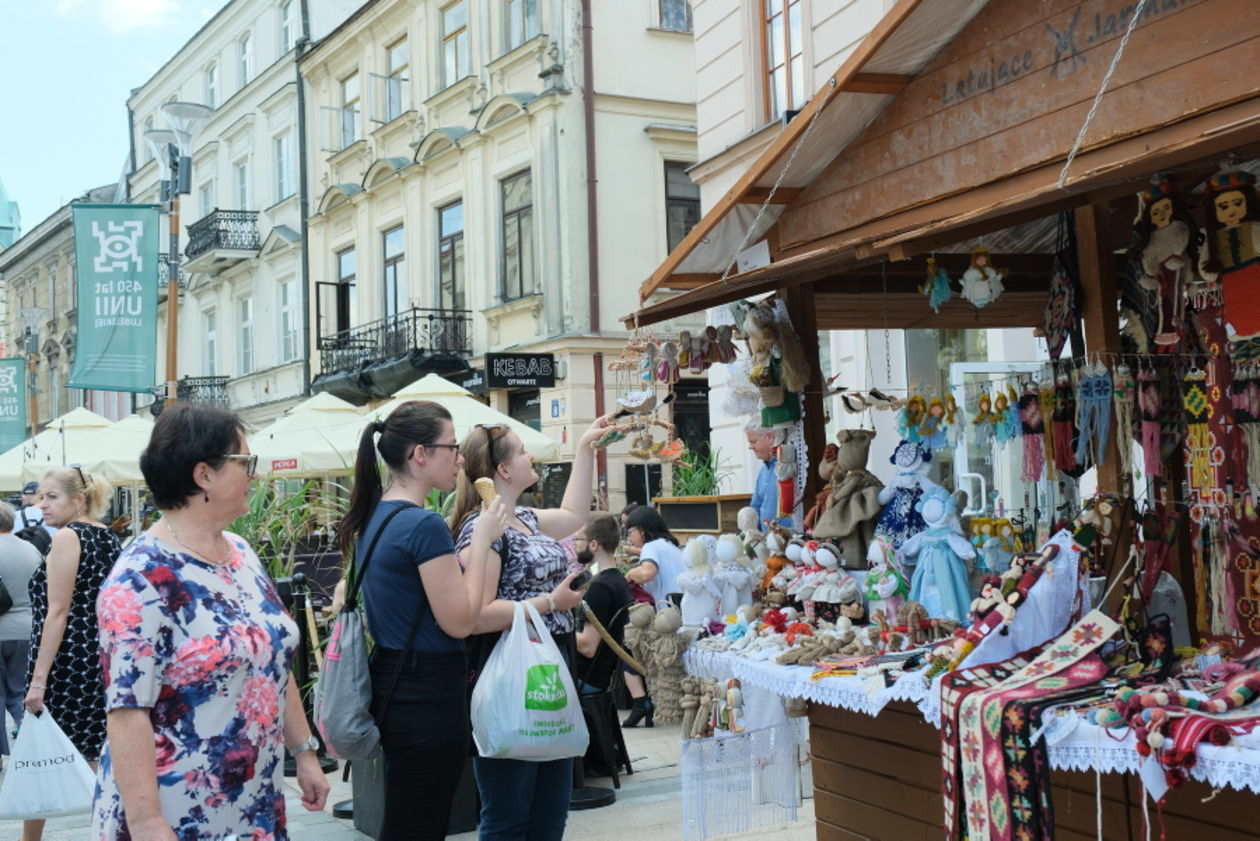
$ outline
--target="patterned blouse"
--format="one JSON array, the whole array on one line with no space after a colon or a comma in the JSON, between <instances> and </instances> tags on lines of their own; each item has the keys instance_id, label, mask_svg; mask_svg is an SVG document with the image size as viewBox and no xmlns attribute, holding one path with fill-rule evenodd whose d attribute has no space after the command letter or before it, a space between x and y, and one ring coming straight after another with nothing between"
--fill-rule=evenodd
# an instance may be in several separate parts
<instances>
[{"instance_id":1,"label":"patterned blouse","mask_svg":"<svg viewBox=\"0 0 1260 841\"><path fill-rule=\"evenodd\" d=\"M497 594L498 599L517 601L549 593L562 582L569 572L569 558L560 542L539 531L537 514L532 508L518 507L515 512L518 519L531 530L529 535L510 527L492 547L503 561ZM574 628L573 614L567 610L543 615L543 620L553 635L573 633ZM471 544L473 530L480 511L475 511L462 522L455 543L457 552L461 552Z\"/></svg>"},{"instance_id":2,"label":"patterned blouse","mask_svg":"<svg viewBox=\"0 0 1260 841\"><path fill-rule=\"evenodd\" d=\"M286 841L282 727L290 667L299 633L253 550L237 535L228 535L234 553L226 566L218 567L181 552L146 533L124 550L101 590L98 607L106 705L109 710L130 708L149 709L155 737L157 784L162 813L181 841L201 841L237 834L242 841ZM123 841L130 838L108 744L102 756L93 812L92 839Z\"/></svg>"}]
</instances>

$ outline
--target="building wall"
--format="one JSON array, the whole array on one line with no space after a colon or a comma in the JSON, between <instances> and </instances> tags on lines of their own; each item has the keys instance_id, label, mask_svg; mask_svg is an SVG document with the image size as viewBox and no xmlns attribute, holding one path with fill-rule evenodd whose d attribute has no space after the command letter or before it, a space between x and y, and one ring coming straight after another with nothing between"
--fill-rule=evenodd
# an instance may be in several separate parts
<instances>
[{"instance_id":1,"label":"building wall","mask_svg":"<svg viewBox=\"0 0 1260 841\"><path fill-rule=\"evenodd\" d=\"M664 162L696 160L691 35L660 30L653 0L593 5L594 106L598 201L599 333L592 334L580 5L542 0L537 35L507 50L500 2L472 0L469 4L470 75L447 85L440 70L441 10L450 4L379 2L335 32L301 63L310 91L308 121L323 133L313 143L309 172L315 197L309 222L312 283L336 281L338 252L356 248L357 326L383 317L384 232L401 223L405 232L406 302L421 308L440 308L438 292L439 207L463 201L466 286L473 323L473 368L483 367L485 353L506 350L555 354L566 376L538 395L541 428L559 443L562 460L572 459L576 440L595 416L596 353L605 367L622 352L627 335L620 321L637 303L636 289L666 253ZM532 177L533 246L539 293L505 298L503 284L502 180L527 169ZM412 107L388 123L376 121L387 87L363 81L388 72L386 46L406 35L408 47L407 101ZM362 96L351 143L343 145L335 119L345 79L357 72ZM620 506L625 456L612 452L608 474L611 504ZM604 408L612 409L621 379L605 369ZM487 401L506 413L511 395L503 390L486 395ZM311 350L316 374L320 367L315 335ZM312 300L311 322L321 314Z\"/></svg>"}]
</instances>

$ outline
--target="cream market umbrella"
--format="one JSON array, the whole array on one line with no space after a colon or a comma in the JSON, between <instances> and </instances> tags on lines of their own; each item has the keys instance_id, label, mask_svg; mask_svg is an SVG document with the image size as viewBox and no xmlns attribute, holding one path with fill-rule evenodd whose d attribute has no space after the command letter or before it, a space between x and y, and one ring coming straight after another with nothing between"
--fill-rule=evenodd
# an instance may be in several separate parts
<instances>
[{"instance_id":1,"label":"cream market umbrella","mask_svg":"<svg viewBox=\"0 0 1260 841\"><path fill-rule=\"evenodd\" d=\"M107 434L111 424L109 420L84 408L77 408L48 423L42 432L0 455L0 488L18 490L26 481L39 479L49 468L76 463L88 470L106 475L112 482L123 484L131 482L138 474L138 455L148 440L148 435L112 436Z\"/></svg>"},{"instance_id":2,"label":"cream market umbrella","mask_svg":"<svg viewBox=\"0 0 1260 841\"><path fill-rule=\"evenodd\" d=\"M473 397L472 393L435 374L429 374L395 394L387 403L367 413L368 417L386 417L402 403L411 400L430 400L441 404L449 410L452 416L457 440L462 442L469 431L479 424L505 424L515 431L521 439L527 451L538 461L552 461L558 458L558 446L552 438L486 405Z\"/></svg>"},{"instance_id":3,"label":"cream market umbrella","mask_svg":"<svg viewBox=\"0 0 1260 841\"><path fill-rule=\"evenodd\" d=\"M352 470L358 440L367 420L359 408L330 394L320 393L295 406L267 427L254 434L249 440L251 451L259 456L259 472L274 478L303 478L336 474L349 474Z\"/></svg>"}]
</instances>

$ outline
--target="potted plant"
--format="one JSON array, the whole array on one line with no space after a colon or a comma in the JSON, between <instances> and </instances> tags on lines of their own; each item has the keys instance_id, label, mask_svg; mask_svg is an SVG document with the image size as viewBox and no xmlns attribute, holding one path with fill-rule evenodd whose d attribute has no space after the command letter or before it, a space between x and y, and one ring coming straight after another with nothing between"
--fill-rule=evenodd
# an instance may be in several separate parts
<instances>
[{"instance_id":1,"label":"potted plant","mask_svg":"<svg viewBox=\"0 0 1260 841\"><path fill-rule=\"evenodd\" d=\"M751 498L750 494L718 494L722 481L734 475L734 471L724 461L719 448L703 447L696 450L690 450L673 465L669 495L655 498L654 503L676 536L684 539L699 534L718 534L739 531L736 522L738 510L747 505Z\"/></svg>"}]
</instances>

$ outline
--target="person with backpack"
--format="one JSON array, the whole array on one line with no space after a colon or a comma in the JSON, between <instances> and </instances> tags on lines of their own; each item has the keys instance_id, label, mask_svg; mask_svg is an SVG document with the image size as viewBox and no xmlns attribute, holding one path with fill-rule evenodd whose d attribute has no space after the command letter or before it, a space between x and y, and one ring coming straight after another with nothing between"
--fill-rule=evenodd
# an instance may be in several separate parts
<instances>
[{"instance_id":1,"label":"person with backpack","mask_svg":"<svg viewBox=\"0 0 1260 841\"><path fill-rule=\"evenodd\" d=\"M15 513L13 507L0 501L0 607L7 600L10 607L0 613L0 716L6 709L13 719L15 728L20 726L24 711L25 681L32 629L32 610L28 587L30 579L43 562L43 557L31 543L18 538L13 534ZM6 727L0 726L0 755L8 756L9 748Z\"/></svg>"},{"instance_id":2,"label":"person with backpack","mask_svg":"<svg viewBox=\"0 0 1260 841\"><path fill-rule=\"evenodd\" d=\"M40 552L41 556L46 556L51 547L52 535L56 533L57 529L46 524L43 513L38 506L40 498L38 482L27 482L23 488L20 505L16 508L14 535L31 544Z\"/></svg>"},{"instance_id":3,"label":"person with backpack","mask_svg":"<svg viewBox=\"0 0 1260 841\"><path fill-rule=\"evenodd\" d=\"M422 507L430 490L454 490L463 463L449 410L432 401L407 401L383 419L370 422L360 437L349 509L337 530L344 556L355 558L368 627L376 646L371 657L372 710L377 719L384 758L384 812L378 841L438 841L445 838L466 755L470 730L466 701L467 663L463 639L471 633L480 616L490 547L507 529L509 509L501 496L489 503L472 535L463 570L443 517ZM389 471L384 482L378 467L378 456Z\"/></svg>"}]
</instances>

